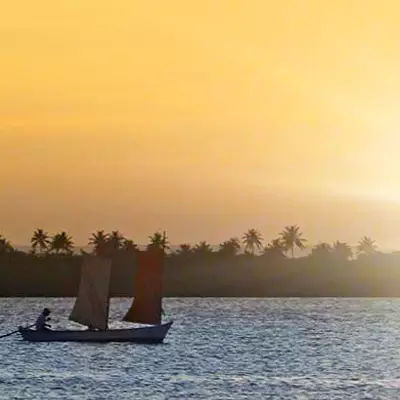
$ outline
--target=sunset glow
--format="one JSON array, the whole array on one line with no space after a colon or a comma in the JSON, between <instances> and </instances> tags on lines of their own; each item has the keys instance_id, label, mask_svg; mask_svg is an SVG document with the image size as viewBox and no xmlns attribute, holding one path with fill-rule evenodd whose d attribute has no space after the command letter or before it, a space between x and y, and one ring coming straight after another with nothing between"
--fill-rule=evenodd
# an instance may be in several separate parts
<instances>
[{"instance_id":1,"label":"sunset glow","mask_svg":"<svg viewBox=\"0 0 400 400\"><path fill-rule=\"evenodd\" d=\"M261 0L146 1L116 0L112 3L98 0L38 1L20 0L3 4L0 20L1 71L0 80L0 231L17 243L27 242L33 229L42 227L50 231L66 229L81 243L95 229L117 229L141 243L156 229L168 229L172 242L219 241L256 226L269 238L287 224L299 224L310 241L343 239L352 242L367 234L386 247L397 243L396 221L400 220L400 112L399 2L391 1L338 0L329 4L317 0L276 2Z\"/></svg>"}]
</instances>

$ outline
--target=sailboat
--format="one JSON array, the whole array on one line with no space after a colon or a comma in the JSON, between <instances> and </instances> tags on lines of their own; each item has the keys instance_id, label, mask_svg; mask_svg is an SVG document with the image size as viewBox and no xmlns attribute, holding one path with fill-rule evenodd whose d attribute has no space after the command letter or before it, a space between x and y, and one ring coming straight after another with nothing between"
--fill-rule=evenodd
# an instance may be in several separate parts
<instances>
[{"instance_id":1,"label":"sailboat","mask_svg":"<svg viewBox=\"0 0 400 400\"><path fill-rule=\"evenodd\" d=\"M89 328L85 330L57 330L39 331L24 327L19 327L19 332L24 340L34 342L124 342L147 343L162 343L174 321L166 323L161 323L162 305L162 272L164 253L160 250L153 249L145 251L137 251L137 275L135 281L135 296L130 307L122 320L133 323L147 324L144 326L121 329L109 329L108 325L110 302L111 261L92 255L85 255L82 266L80 285L75 303L69 316L70 320Z\"/></svg>"}]
</instances>

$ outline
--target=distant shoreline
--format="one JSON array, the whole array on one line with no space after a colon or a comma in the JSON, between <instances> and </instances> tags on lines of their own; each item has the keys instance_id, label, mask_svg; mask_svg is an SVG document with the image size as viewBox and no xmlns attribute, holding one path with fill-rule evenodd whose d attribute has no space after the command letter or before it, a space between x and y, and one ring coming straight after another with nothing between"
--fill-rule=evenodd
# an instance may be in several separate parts
<instances>
[{"instance_id":1,"label":"distant shoreline","mask_svg":"<svg viewBox=\"0 0 400 400\"><path fill-rule=\"evenodd\" d=\"M233 256L216 253L210 253L202 256L173 255L166 257L164 271L164 297L187 298L315 298L329 297L366 298L393 298L400 297L400 254L375 253L352 260L341 259L330 253L321 253L299 258L290 258L274 254L255 256L242 254ZM18 252L0 256L0 297L17 298L60 298L75 297L79 286L82 256L76 255L48 255L43 257ZM136 271L135 255L130 253L122 253L112 260L111 297L132 297Z\"/></svg>"},{"instance_id":2,"label":"distant shoreline","mask_svg":"<svg viewBox=\"0 0 400 400\"><path fill-rule=\"evenodd\" d=\"M83 251L89 253L93 252L93 247L88 245L84 246L80 246L76 245L73 249L73 254L78 255ZM302 249L298 249L296 252L296 257L308 256L312 250L313 246L309 245ZM31 246L27 245L15 245L13 249L27 253L31 252ZM172 253L177 251L180 249L180 245L169 245L169 250L168 248L167 253ZM143 245L137 244L136 247L139 250L145 250L149 246L145 244ZM210 244L211 251L217 252L220 246L221 245L214 245ZM242 250L237 253L240 254L244 254L244 250ZM357 246L351 246L355 249ZM387 252L392 252L388 250Z\"/></svg>"}]
</instances>

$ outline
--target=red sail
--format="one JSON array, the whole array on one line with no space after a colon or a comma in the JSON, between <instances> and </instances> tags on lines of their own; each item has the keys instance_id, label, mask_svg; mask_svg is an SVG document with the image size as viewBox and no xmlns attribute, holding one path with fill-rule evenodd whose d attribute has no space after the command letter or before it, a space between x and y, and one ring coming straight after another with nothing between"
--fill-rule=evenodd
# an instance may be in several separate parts
<instances>
[{"instance_id":1,"label":"red sail","mask_svg":"<svg viewBox=\"0 0 400 400\"><path fill-rule=\"evenodd\" d=\"M129 310L123 319L124 321L148 324L159 324L161 321L162 297L162 281L164 252L161 250L152 249L150 250L137 252L137 272L134 289L134 293L135 297Z\"/></svg>"}]
</instances>

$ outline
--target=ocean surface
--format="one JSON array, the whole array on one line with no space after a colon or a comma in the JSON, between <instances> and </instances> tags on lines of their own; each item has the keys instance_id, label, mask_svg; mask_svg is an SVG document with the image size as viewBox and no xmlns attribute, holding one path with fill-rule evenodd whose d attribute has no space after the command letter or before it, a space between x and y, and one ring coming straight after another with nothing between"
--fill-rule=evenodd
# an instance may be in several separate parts
<instances>
[{"instance_id":1,"label":"ocean surface","mask_svg":"<svg viewBox=\"0 0 400 400\"><path fill-rule=\"evenodd\" d=\"M163 345L55 343L28 343L21 341L18 334L0 340L0 399L111 399L115 400L132 399L305 399L329 400L358 399L400 399L400 299L166 299L163 304L168 317L173 318L175 322ZM34 322L36 316L44 306L52 307L54 328L74 327L67 319L74 299L0 299L0 334L12 331L21 324ZM126 326L119 321L131 302L126 299L113 299L111 313L112 327Z\"/></svg>"}]
</instances>

